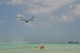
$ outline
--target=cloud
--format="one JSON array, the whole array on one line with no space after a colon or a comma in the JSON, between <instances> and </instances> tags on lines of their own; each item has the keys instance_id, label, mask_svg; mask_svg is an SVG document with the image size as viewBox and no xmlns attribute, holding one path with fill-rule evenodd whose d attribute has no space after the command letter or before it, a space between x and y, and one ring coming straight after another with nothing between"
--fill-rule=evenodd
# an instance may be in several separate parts
<instances>
[{"instance_id":1,"label":"cloud","mask_svg":"<svg viewBox=\"0 0 80 53\"><path fill-rule=\"evenodd\" d=\"M58 0L43 0L42 2L40 1L41 4L35 4L35 3L33 3L32 4L30 3L30 5L29 5L30 7L27 10L25 10L25 12L34 15L42 17L42 20L44 18L44 21L41 21L41 22L37 22L38 25L37 26L39 25L39 26L45 26L46 27L46 26L49 26L49 27L54 25L54 23L62 22L63 21L63 22L68 22L68 21L71 21L74 20L72 17L73 17L72 15L69 15L71 11L70 12L69 11L67 12L66 10L70 9L71 8L74 7L71 5L72 4L78 1L78 0L59 0L59 1ZM70 5L70 7L66 9L64 9L63 11L66 11L67 13L58 15L56 14L56 15L52 15L55 14L56 11L58 13L57 11L61 8L63 8L63 7ZM48 20L45 18L48 17ZM45 19L47 20L45 21ZM38 18L41 19L41 18ZM37 2L36 2L37 3ZM60 13L60 12L59 12Z\"/></svg>"},{"instance_id":2,"label":"cloud","mask_svg":"<svg viewBox=\"0 0 80 53\"><path fill-rule=\"evenodd\" d=\"M17 14L16 22L17 20L18 22L21 21L20 17L24 17L25 16L21 14Z\"/></svg>"},{"instance_id":3,"label":"cloud","mask_svg":"<svg viewBox=\"0 0 80 53\"><path fill-rule=\"evenodd\" d=\"M5 3L8 4L24 4L25 1L23 0L9 0Z\"/></svg>"},{"instance_id":4,"label":"cloud","mask_svg":"<svg viewBox=\"0 0 80 53\"><path fill-rule=\"evenodd\" d=\"M66 22L70 22L74 21L74 18L72 16L66 15L62 15L61 17L61 21Z\"/></svg>"},{"instance_id":5,"label":"cloud","mask_svg":"<svg viewBox=\"0 0 80 53\"><path fill-rule=\"evenodd\" d=\"M9 0L4 3L8 4L12 4L17 5L18 3L18 5L31 3L37 3L43 1L41 0Z\"/></svg>"},{"instance_id":6,"label":"cloud","mask_svg":"<svg viewBox=\"0 0 80 53\"><path fill-rule=\"evenodd\" d=\"M36 26L42 26L47 27L45 26L50 27L54 25L54 23L65 22L72 21L76 18L73 18L73 16L74 14L79 15L80 14L79 10L80 12L80 8L79 7L80 5L75 5L77 6L74 8L72 7L74 7L73 3L75 3L79 0L9 0L5 3L8 4L19 5L23 4L27 6L26 7L23 11L22 9L23 13L26 13L30 15L34 15L40 17L37 19L41 19L41 21L37 21L37 23L33 24L35 23L29 22L31 23L26 23L27 26L33 26L31 27ZM24 17L24 15L23 15L21 13L16 15L19 17L21 16ZM66 12L64 13L60 13L60 11L58 11L62 8L63 10L61 10ZM70 7L66 7L67 6L68 6ZM64 8L65 6L65 9L63 9Z\"/></svg>"},{"instance_id":7,"label":"cloud","mask_svg":"<svg viewBox=\"0 0 80 53\"><path fill-rule=\"evenodd\" d=\"M41 14L47 14L45 15L51 14L55 11L59 9L59 8L70 4L75 2L77 0L58 0L60 1L56 0L43 0L43 3L42 1L40 6L40 4L36 4L34 3L31 5L29 6L33 6L27 10L25 11L32 14L36 14L34 15L38 14L36 15Z\"/></svg>"},{"instance_id":8,"label":"cloud","mask_svg":"<svg viewBox=\"0 0 80 53\"><path fill-rule=\"evenodd\" d=\"M73 10L74 14L76 15L80 15L80 4L76 4L74 9Z\"/></svg>"},{"instance_id":9,"label":"cloud","mask_svg":"<svg viewBox=\"0 0 80 53\"><path fill-rule=\"evenodd\" d=\"M17 17L23 17L25 16L21 14L17 14Z\"/></svg>"},{"instance_id":10,"label":"cloud","mask_svg":"<svg viewBox=\"0 0 80 53\"><path fill-rule=\"evenodd\" d=\"M37 27L43 27L47 28L52 26L52 23L51 23L47 21L40 21L42 22L38 22L34 25Z\"/></svg>"},{"instance_id":11,"label":"cloud","mask_svg":"<svg viewBox=\"0 0 80 53\"><path fill-rule=\"evenodd\" d=\"M72 5L69 5L69 7L66 9L67 12L64 17L64 15L62 17L66 19L66 21L74 21L77 20L77 18L79 18L80 15L80 4L79 3L76 3ZM79 20L79 19L78 20Z\"/></svg>"}]
</instances>

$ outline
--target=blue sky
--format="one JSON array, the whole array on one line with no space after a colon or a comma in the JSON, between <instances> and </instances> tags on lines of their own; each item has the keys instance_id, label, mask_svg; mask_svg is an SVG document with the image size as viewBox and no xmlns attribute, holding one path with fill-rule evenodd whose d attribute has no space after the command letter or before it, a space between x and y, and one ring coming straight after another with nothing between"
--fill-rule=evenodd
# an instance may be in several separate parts
<instances>
[{"instance_id":1,"label":"blue sky","mask_svg":"<svg viewBox=\"0 0 80 53\"><path fill-rule=\"evenodd\" d=\"M71 40L80 42L80 37L79 39L80 35L80 0L0 0L0 43L17 43L32 42L66 42L71 41ZM33 16L35 16L34 20L32 22L26 23L20 20L19 16L23 16L27 19L29 19Z\"/></svg>"}]
</instances>

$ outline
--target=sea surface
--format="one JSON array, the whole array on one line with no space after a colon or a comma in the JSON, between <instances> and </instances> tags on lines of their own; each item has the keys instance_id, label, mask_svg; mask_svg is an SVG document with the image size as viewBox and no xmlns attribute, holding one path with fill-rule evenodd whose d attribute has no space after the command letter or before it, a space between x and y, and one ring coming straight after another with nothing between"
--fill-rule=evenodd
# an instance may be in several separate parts
<instances>
[{"instance_id":1,"label":"sea surface","mask_svg":"<svg viewBox=\"0 0 80 53\"><path fill-rule=\"evenodd\" d=\"M44 49L40 49L39 46L40 48L40 44L0 44L0 53L80 53L80 44L44 44L45 48ZM36 46L37 48L35 48Z\"/></svg>"}]
</instances>

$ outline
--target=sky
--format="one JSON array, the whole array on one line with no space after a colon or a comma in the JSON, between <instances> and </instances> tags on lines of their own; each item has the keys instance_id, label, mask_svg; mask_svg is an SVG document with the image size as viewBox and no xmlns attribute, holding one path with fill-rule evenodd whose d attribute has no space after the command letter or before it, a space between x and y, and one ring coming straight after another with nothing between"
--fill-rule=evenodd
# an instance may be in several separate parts
<instances>
[{"instance_id":1,"label":"sky","mask_svg":"<svg viewBox=\"0 0 80 53\"><path fill-rule=\"evenodd\" d=\"M23 43L27 42L25 43L38 42L63 42L65 43L69 41L75 41L80 42L80 0L0 0L0 43ZM34 20L28 23L21 21L19 17L22 16L26 18L27 19L29 19L34 16L36 18L32 19Z\"/></svg>"}]
</instances>

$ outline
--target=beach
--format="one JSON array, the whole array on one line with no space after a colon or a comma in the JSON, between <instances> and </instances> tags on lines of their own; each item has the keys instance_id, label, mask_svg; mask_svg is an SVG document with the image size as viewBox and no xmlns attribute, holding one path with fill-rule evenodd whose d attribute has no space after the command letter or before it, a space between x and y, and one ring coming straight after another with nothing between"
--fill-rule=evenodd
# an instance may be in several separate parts
<instances>
[{"instance_id":1,"label":"beach","mask_svg":"<svg viewBox=\"0 0 80 53\"><path fill-rule=\"evenodd\" d=\"M44 44L45 48L44 49L40 49L39 46L40 48L40 44L0 44L0 53L80 53L80 44ZM35 48L36 46L37 48Z\"/></svg>"}]
</instances>

